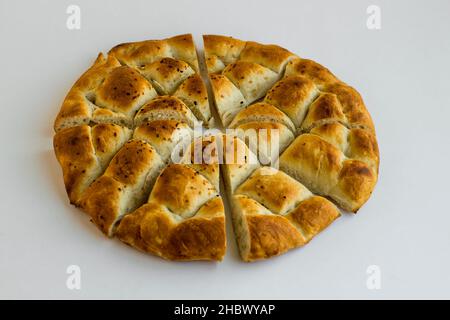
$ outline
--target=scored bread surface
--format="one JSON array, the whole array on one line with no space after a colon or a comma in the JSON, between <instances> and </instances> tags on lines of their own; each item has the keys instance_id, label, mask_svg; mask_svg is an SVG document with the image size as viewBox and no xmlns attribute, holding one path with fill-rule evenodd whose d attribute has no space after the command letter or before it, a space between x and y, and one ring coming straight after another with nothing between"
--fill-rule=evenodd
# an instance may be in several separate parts
<instances>
[{"instance_id":1,"label":"scored bread surface","mask_svg":"<svg viewBox=\"0 0 450 320\"><path fill-rule=\"evenodd\" d=\"M252 261L278 255L307 243L340 216L337 206L355 213L369 198L377 181L379 157L374 125L361 97L356 90L339 80L326 68L311 60L303 59L281 47L214 35L203 36L206 69L213 99L209 101L206 87L201 75L195 46L191 34L162 39L121 44L111 49L107 55L99 54L93 65L77 80L65 98L55 121L54 150L63 171L64 182L71 203L83 209L102 232L140 250L172 260L222 260L226 250L225 217L223 201L219 189L221 172L230 204L234 230L242 260ZM264 129L268 134L255 140L223 134L194 139L194 126L200 122L205 128L213 125L210 102L214 104L222 127L244 131ZM267 161L274 136L278 140L279 156L278 169L269 167ZM194 156L195 144L200 144L203 150L213 150L211 161L197 162ZM179 162L174 162L172 156L180 145L186 146Z\"/></svg>"}]
</instances>

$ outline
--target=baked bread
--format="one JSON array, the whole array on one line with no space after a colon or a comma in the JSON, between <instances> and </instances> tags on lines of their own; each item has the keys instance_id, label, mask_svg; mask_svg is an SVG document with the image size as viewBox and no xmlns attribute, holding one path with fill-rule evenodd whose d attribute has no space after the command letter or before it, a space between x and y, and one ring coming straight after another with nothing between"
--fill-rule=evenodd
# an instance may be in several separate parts
<instances>
[{"instance_id":1,"label":"baked bread","mask_svg":"<svg viewBox=\"0 0 450 320\"><path fill-rule=\"evenodd\" d=\"M232 210L233 225L243 261L252 261L278 255L305 244L340 216L337 205L348 211L356 212L368 199L377 181L379 158L374 126L358 92L338 79L327 69L312 61L301 58L281 47L243 41L224 36L204 35L205 63L215 107L223 128L235 130L233 134L213 134L199 137L194 129L197 124L206 128L214 126L206 86L201 75L192 35L186 34L162 40L152 40L121 44L111 49L107 55L99 54L93 65L80 77L69 91L55 120L54 150L62 169L64 181L70 202L89 214L93 223L107 236L116 238L140 250L172 260L222 260L226 250L225 216L220 187L220 171Z\"/></svg>"},{"instance_id":2,"label":"baked bread","mask_svg":"<svg viewBox=\"0 0 450 320\"><path fill-rule=\"evenodd\" d=\"M204 140L204 145L213 144L212 150L218 150L218 157L214 157L214 161L218 161L222 158L222 172L228 196L232 210L233 225L241 256L244 261L252 261L282 254L290 249L301 246L307 243L316 235L340 216L339 211L333 203L322 197L314 195L300 183L283 172L272 167L262 165L255 154L247 146L240 138L230 135L221 135Z\"/></svg>"},{"instance_id":3,"label":"baked bread","mask_svg":"<svg viewBox=\"0 0 450 320\"><path fill-rule=\"evenodd\" d=\"M200 75L195 47L191 35L181 35L169 39L121 44L111 49L106 57L100 54L92 67L82 75L69 92L55 121L54 150L63 170L64 180L70 201L87 212L101 231L109 236L115 235L124 242L141 250L174 260L221 260L225 253L225 223L223 203L219 193L219 170L213 166L206 170L217 171L216 175L204 176L193 166L171 163L171 152L184 141L190 142L196 122L203 122L207 127L211 118L206 88Z\"/></svg>"},{"instance_id":4,"label":"baked bread","mask_svg":"<svg viewBox=\"0 0 450 320\"><path fill-rule=\"evenodd\" d=\"M279 164L280 169L303 184L314 193L331 198L345 210L355 212L367 201L377 181L379 160L378 148L373 123L361 97L356 90L342 82L327 69L313 61L301 58L278 46L247 42L223 36L208 35L204 37L205 56L216 108L225 127L238 128L249 123L277 123L279 127L283 128Z\"/></svg>"},{"instance_id":5,"label":"baked bread","mask_svg":"<svg viewBox=\"0 0 450 320\"><path fill-rule=\"evenodd\" d=\"M334 205L320 195L331 199L346 211L356 212L367 200L372 192L378 177L379 154L373 123L360 95L356 90L342 82L327 69L313 61L301 58L285 49L275 45L267 45L215 35L204 35L205 58L216 109L224 128L243 129L278 129L279 170L256 166L239 167L224 165L224 176L233 213L234 227L242 258L248 261L270 257L304 244L338 217L339 213ZM270 134L266 134L264 143L259 137L257 147L244 140L250 148L261 154L259 148L266 149L271 139Z\"/></svg>"}]
</instances>

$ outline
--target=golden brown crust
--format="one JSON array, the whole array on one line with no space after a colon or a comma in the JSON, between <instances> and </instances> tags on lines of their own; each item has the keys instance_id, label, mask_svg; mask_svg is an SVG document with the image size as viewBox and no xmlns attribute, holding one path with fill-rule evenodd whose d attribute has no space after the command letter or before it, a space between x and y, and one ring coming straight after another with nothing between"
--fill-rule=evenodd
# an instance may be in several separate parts
<instances>
[{"instance_id":1,"label":"golden brown crust","mask_svg":"<svg viewBox=\"0 0 450 320\"><path fill-rule=\"evenodd\" d=\"M185 100L189 107L195 111L197 116L206 121L210 121L210 114L207 109L207 95L201 78L195 77L188 81L198 70L197 56L191 34L186 34L162 40L153 40L120 44L110 50L107 57L100 54L91 68L83 74L70 90L55 121L54 127L56 131L69 127L91 123L113 123L125 126L132 127L134 114L144 104L157 96L155 88L162 94L172 94L186 82L185 86L175 95Z\"/></svg>"},{"instance_id":2,"label":"golden brown crust","mask_svg":"<svg viewBox=\"0 0 450 320\"><path fill-rule=\"evenodd\" d=\"M277 45L273 45L261 44L256 42L248 41L245 46L240 55L240 61L248 61L256 63L270 69L276 73L280 74L289 60L295 57L295 55L283 48Z\"/></svg>"},{"instance_id":3,"label":"golden brown crust","mask_svg":"<svg viewBox=\"0 0 450 320\"><path fill-rule=\"evenodd\" d=\"M334 83L339 81L329 70L316 62L308 59L296 58L289 61L286 67L285 75L286 77L295 76L300 76L309 80L313 82L320 88L324 85Z\"/></svg>"},{"instance_id":4,"label":"golden brown crust","mask_svg":"<svg viewBox=\"0 0 450 320\"><path fill-rule=\"evenodd\" d=\"M210 73L215 73L223 70L228 65L238 60L253 62L272 70L276 73L281 73L289 60L296 56L284 48L276 45L266 45L250 41L243 41L229 37L218 35L203 35L205 54L207 68Z\"/></svg>"},{"instance_id":5,"label":"golden brown crust","mask_svg":"<svg viewBox=\"0 0 450 320\"><path fill-rule=\"evenodd\" d=\"M172 260L222 260L226 248L225 233L225 223L223 203L215 188L204 177L189 166L176 164L168 166L159 176L151 193L148 203L126 216L121 222L117 230L117 236L124 242L144 251Z\"/></svg>"},{"instance_id":6,"label":"golden brown crust","mask_svg":"<svg viewBox=\"0 0 450 320\"><path fill-rule=\"evenodd\" d=\"M263 167L258 169L236 190L235 194L241 194L246 195L251 198L262 204L272 212L278 214L285 214L295 206L295 205L311 195L311 193L302 185L287 175L280 171L267 167Z\"/></svg>"},{"instance_id":7,"label":"golden brown crust","mask_svg":"<svg viewBox=\"0 0 450 320\"><path fill-rule=\"evenodd\" d=\"M56 156L63 170L64 181L71 203L78 205L81 196L83 192L89 185L96 178L102 173L113 156L122 146L130 136L130 130L113 124L99 124L92 127L85 125L63 129L56 133L54 137L54 148Z\"/></svg>"},{"instance_id":8,"label":"golden brown crust","mask_svg":"<svg viewBox=\"0 0 450 320\"><path fill-rule=\"evenodd\" d=\"M206 64L209 73L214 73L219 72L225 68L225 66L237 60L239 56L245 45L244 41L239 40L229 37L218 35L203 35Z\"/></svg>"},{"instance_id":9,"label":"golden brown crust","mask_svg":"<svg viewBox=\"0 0 450 320\"><path fill-rule=\"evenodd\" d=\"M238 61L227 66L221 73L228 78L242 93L248 103L254 102L258 99L263 97L266 93L278 79L278 74L258 64L244 61Z\"/></svg>"},{"instance_id":10,"label":"golden brown crust","mask_svg":"<svg viewBox=\"0 0 450 320\"><path fill-rule=\"evenodd\" d=\"M125 214L132 211L142 204L147 196L151 186L152 178L158 173L162 165L162 161L156 151L147 143L141 140L129 140L114 157L103 175L99 178L85 191L81 200L81 205L86 212L92 217L94 223L108 236L112 236L115 225L120 218Z\"/></svg>"},{"instance_id":11,"label":"golden brown crust","mask_svg":"<svg viewBox=\"0 0 450 320\"><path fill-rule=\"evenodd\" d=\"M296 138L281 156L281 169L294 177L315 192L331 197L347 210L356 211L368 198L375 184L378 170L379 156L373 123L361 97L357 91L340 80L327 69L314 61L298 57L279 47L208 35L205 42L205 57L222 56L223 67L213 69L209 69L213 92L223 124L228 127L241 128L243 124L256 122L281 122L295 133L306 133ZM267 76L255 70L268 68L278 77L284 77L269 88L262 87L257 90L253 87L262 79L268 80ZM341 174L346 160L357 161L371 171L371 175L358 174L358 170L348 170ZM282 122L282 116L274 117L274 112L269 112L270 108L262 108L260 102L253 101L262 97L265 103L274 107L289 117L293 124L293 128ZM255 124L247 127L259 127Z\"/></svg>"},{"instance_id":12,"label":"golden brown crust","mask_svg":"<svg viewBox=\"0 0 450 320\"><path fill-rule=\"evenodd\" d=\"M288 115L296 127L300 127L301 123L302 123L309 106L318 94L318 90L312 81L302 77L287 77L281 80L266 93L265 102L273 105Z\"/></svg>"},{"instance_id":13,"label":"golden brown crust","mask_svg":"<svg viewBox=\"0 0 450 320\"><path fill-rule=\"evenodd\" d=\"M67 95L55 120L54 125L55 131L68 127L85 124L89 123L92 111L92 106L87 96L100 85L110 71L120 66L119 61L112 56L104 57L103 54L99 54L93 65L77 80Z\"/></svg>"},{"instance_id":14,"label":"golden brown crust","mask_svg":"<svg viewBox=\"0 0 450 320\"><path fill-rule=\"evenodd\" d=\"M112 236L114 227L121 215L124 214L121 202L125 192L125 188L124 184L118 181L113 177L104 175L93 182L85 192L81 200L81 206L85 212L89 214L93 223L107 236Z\"/></svg>"},{"instance_id":15,"label":"golden brown crust","mask_svg":"<svg viewBox=\"0 0 450 320\"><path fill-rule=\"evenodd\" d=\"M162 57L171 57L170 46L166 41L162 40L148 40L146 41L132 42L119 44L112 48L108 53L108 54L116 57L122 64L136 66L140 66L152 63L158 59Z\"/></svg>"},{"instance_id":16,"label":"golden brown crust","mask_svg":"<svg viewBox=\"0 0 450 320\"><path fill-rule=\"evenodd\" d=\"M343 152L347 152L348 144L348 138L349 130L344 126L337 122L333 122L331 123L326 123L322 125L312 128L309 133L313 134L318 136L327 142L333 145L339 149Z\"/></svg>"},{"instance_id":17,"label":"golden brown crust","mask_svg":"<svg viewBox=\"0 0 450 320\"><path fill-rule=\"evenodd\" d=\"M120 44L116 46L109 51L109 54L114 55L118 60L127 65L138 67L143 65L150 64L161 58L167 57L188 62L195 71L198 71L198 65L197 58L192 36L191 33L161 40L150 40Z\"/></svg>"},{"instance_id":18,"label":"golden brown crust","mask_svg":"<svg viewBox=\"0 0 450 320\"><path fill-rule=\"evenodd\" d=\"M350 148L348 154L348 156L355 159L360 160L368 164L373 168L375 168L378 174L379 160L379 153L378 144L375 136L372 132L362 129L356 128L349 131L348 141Z\"/></svg>"},{"instance_id":19,"label":"golden brown crust","mask_svg":"<svg viewBox=\"0 0 450 320\"><path fill-rule=\"evenodd\" d=\"M101 53L92 67L82 75L70 90L63 103L54 125L55 132L65 128L84 124L88 124L92 121L98 123L113 123L131 127L133 115L140 107L145 102L155 97L156 92L148 81L132 68L125 66L121 66L119 62L114 56L110 55L105 59Z\"/></svg>"},{"instance_id":20,"label":"golden brown crust","mask_svg":"<svg viewBox=\"0 0 450 320\"><path fill-rule=\"evenodd\" d=\"M300 233L285 217L276 215L251 215L247 217L247 222L251 246L249 254L243 258L247 261L251 261L260 259L264 259L284 253L290 249L303 245L305 241Z\"/></svg>"},{"instance_id":21,"label":"golden brown crust","mask_svg":"<svg viewBox=\"0 0 450 320\"><path fill-rule=\"evenodd\" d=\"M280 168L284 171L292 175L311 189L316 192L322 189L326 192L336 184L337 175L342 167L342 163L344 156L340 150L316 135L310 134L304 134L297 137L294 141L280 157ZM294 173L298 171L299 177Z\"/></svg>"},{"instance_id":22,"label":"golden brown crust","mask_svg":"<svg viewBox=\"0 0 450 320\"><path fill-rule=\"evenodd\" d=\"M131 140L118 152L107 169L105 174L112 176L121 183L128 185L132 185L138 182L139 178L149 169L149 163L152 163L158 156L153 148L145 142L136 140Z\"/></svg>"},{"instance_id":23,"label":"golden brown crust","mask_svg":"<svg viewBox=\"0 0 450 320\"><path fill-rule=\"evenodd\" d=\"M281 254L293 248L303 245L306 242L302 235L288 219L280 215L273 214L266 208L254 200L244 195L236 195L232 196L232 204L233 224L236 238L238 243L240 254L243 260L248 262L267 258Z\"/></svg>"},{"instance_id":24,"label":"golden brown crust","mask_svg":"<svg viewBox=\"0 0 450 320\"><path fill-rule=\"evenodd\" d=\"M113 111L126 114L126 115L131 116L140 108L145 101L154 97L155 95L154 90L149 82L136 70L127 66L120 66L111 71L104 81L99 86L95 92L95 103L97 106L110 108Z\"/></svg>"},{"instance_id":25,"label":"golden brown crust","mask_svg":"<svg viewBox=\"0 0 450 320\"><path fill-rule=\"evenodd\" d=\"M113 124L103 123L99 123L101 124L94 125L91 130L92 134L92 140L94 147L96 155L103 169L106 167L116 153L131 137L131 132L128 128Z\"/></svg>"},{"instance_id":26,"label":"golden brown crust","mask_svg":"<svg viewBox=\"0 0 450 320\"><path fill-rule=\"evenodd\" d=\"M170 46L175 58L181 60L188 62L197 73L199 71L196 50L192 34L183 34L166 39Z\"/></svg>"},{"instance_id":27,"label":"golden brown crust","mask_svg":"<svg viewBox=\"0 0 450 320\"><path fill-rule=\"evenodd\" d=\"M77 204L82 192L87 186L91 180L90 176L97 170L97 161L94 148L92 144L91 131L89 126L83 125L61 130L54 137L53 143L56 156L63 170L64 183L71 203Z\"/></svg>"},{"instance_id":28,"label":"golden brown crust","mask_svg":"<svg viewBox=\"0 0 450 320\"><path fill-rule=\"evenodd\" d=\"M171 164L159 175L151 194L149 201L162 204L168 208L171 213L186 218L191 216L210 198L218 195L216 188L203 176L192 168L185 165L177 164Z\"/></svg>"},{"instance_id":29,"label":"golden brown crust","mask_svg":"<svg viewBox=\"0 0 450 320\"><path fill-rule=\"evenodd\" d=\"M339 149L349 158L363 161L378 172L379 154L378 147L375 135L370 131L358 128L353 128L349 129L338 122L334 122L332 123L327 123L313 128L309 133L317 135L326 141L330 143Z\"/></svg>"},{"instance_id":30,"label":"golden brown crust","mask_svg":"<svg viewBox=\"0 0 450 320\"><path fill-rule=\"evenodd\" d=\"M148 79L152 82L159 94L172 94L182 82L195 73L195 72L189 65L189 64L183 61L166 57L158 60L152 63L139 68L140 72Z\"/></svg>"},{"instance_id":31,"label":"golden brown crust","mask_svg":"<svg viewBox=\"0 0 450 320\"><path fill-rule=\"evenodd\" d=\"M303 235L306 241L310 241L313 237L322 231L336 219L340 216L340 214L336 207L329 201L322 197L318 196L313 196L303 201L292 211L287 216L287 218L300 228Z\"/></svg>"},{"instance_id":32,"label":"golden brown crust","mask_svg":"<svg viewBox=\"0 0 450 320\"><path fill-rule=\"evenodd\" d=\"M211 119L211 113L209 105L207 89L200 75L199 74L195 74L190 76L179 86L174 95L183 101L192 111L197 118L197 119L203 121L204 126L208 126Z\"/></svg>"},{"instance_id":33,"label":"golden brown crust","mask_svg":"<svg viewBox=\"0 0 450 320\"><path fill-rule=\"evenodd\" d=\"M352 212L356 213L363 204L368 200L377 181L376 173L363 162L356 160L348 160L344 162L338 177L338 184L332 192L337 202L341 204L343 208Z\"/></svg>"},{"instance_id":34,"label":"golden brown crust","mask_svg":"<svg viewBox=\"0 0 450 320\"><path fill-rule=\"evenodd\" d=\"M247 261L268 258L282 253L288 250L305 244L340 216L338 209L330 202L324 198L312 195L304 186L284 173L275 169L267 167L263 167L256 170L245 182L241 184L232 197L233 202L233 217L235 232L237 237L242 258Z\"/></svg>"},{"instance_id":35,"label":"golden brown crust","mask_svg":"<svg viewBox=\"0 0 450 320\"><path fill-rule=\"evenodd\" d=\"M311 192L327 196L347 210L356 212L369 197L377 181L379 161L379 152L372 120L359 93L333 75L328 69L313 61L301 58L281 47L214 35L204 35L206 65L218 114L224 127L237 129L237 136L219 135L196 141L185 150L187 138L192 138L194 125L199 119L207 126L212 124L207 91L199 72L196 50L191 34L169 38L121 44L111 49L106 57L100 54L91 68L83 74L70 90L55 121L54 149L63 170L64 180L71 202L83 208L102 232L109 236L117 235L122 241L138 249L172 260L222 260L226 249L224 208L219 192L219 162L232 206L233 223L242 258L247 261L269 258L305 244L340 216L338 209L330 201ZM280 159L280 171L266 166L274 140L278 139L279 151L284 151ZM201 162L192 154L198 141L201 146Z\"/></svg>"},{"instance_id":36,"label":"golden brown crust","mask_svg":"<svg viewBox=\"0 0 450 320\"><path fill-rule=\"evenodd\" d=\"M369 114L359 93L353 88L349 86L342 83L336 83L328 85L324 88L324 91L336 94L337 97L342 107L342 111L345 115L348 123L354 126L359 126L365 128L369 130L374 131L374 126L370 114Z\"/></svg>"},{"instance_id":37,"label":"golden brown crust","mask_svg":"<svg viewBox=\"0 0 450 320\"><path fill-rule=\"evenodd\" d=\"M345 154L334 145L324 140L320 136L313 134L303 134L298 137L286 150L280 157L280 168L303 183L314 192L328 196L335 200L346 210L355 212L366 202L370 195L376 182L376 169L372 169L368 164L358 160L346 160Z\"/></svg>"},{"instance_id":38,"label":"golden brown crust","mask_svg":"<svg viewBox=\"0 0 450 320\"><path fill-rule=\"evenodd\" d=\"M151 204L147 204L139 208L135 212L124 217L118 226L116 235L120 240L142 251L157 255L169 260L222 260L226 250L225 229L225 225L224 216L204 217L201 216L178 222L171 218L169 213L161 207ZM205 206L217 207L216 203L221 205L221 201L213 199L214 204L207 203Z\"/></svg>"},{"instance_id":39,"label":"golden brown crust","mask_svg":"<svg viewBox=\"0 0 450 320\"><path fill-rule=\"evenodd\" d=\"M198 259L221 259L225 251L224 217L222 199L218 197L219 181L218 165L190 164L181 167L167 166L165 172L157 181L157 176L171 159L171 153L186 139L193 135L192 127L198 118L208 124L211 118L206 88L199 74L196 52L191 35L180 35L172 38L121 44L110 50L106 58L101 53L92 67L76 82L66 98L55 123L55 152L62 167L67 190L71 201L84 209L103 233L109 236L114 235L116 226L123 216L135 210L148 199L150 191L154 190L150 203L158 203L166 211L171 210L187 221L177 224L167 236L165 257L171 259L193 260ZM158 93L174 95L158 97Z\"/></svg>"},{"instance_id":40,"label":"golden brown crust","mask_svg":"<svg viewBox=\"0 0 450 320\"><path fill-rule=\"evenodd\" d=\"M171 156L178 144L183 142L185 139L189 140L193 135L193 131L186 123L175 120L155 120L148 122L144 122L134 130L133 138L143 140L149 143L158 153L161 157L163 161L169 161Z\"/></svg>"},{"instance_id":41,"label":"golden brown crust","mask_svg":"<svg viewBox=\"0 0 450 320\"><path fill-rule=\"evenodd\" d=\"M336 95L331 93L322 93L310 106L307 114L301 126L301 130L306 132L310 130L315 126L319 125L322 123L334 123L338 122L343 123L348 123L345 115L343 112L342 107Z\"/></svg>"}]
</instances>

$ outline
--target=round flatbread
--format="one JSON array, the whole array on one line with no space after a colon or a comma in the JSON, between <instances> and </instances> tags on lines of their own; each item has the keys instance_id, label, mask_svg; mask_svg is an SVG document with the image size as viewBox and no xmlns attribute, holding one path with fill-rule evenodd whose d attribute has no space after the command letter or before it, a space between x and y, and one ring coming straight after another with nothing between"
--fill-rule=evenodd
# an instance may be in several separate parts
<instances>
[{"instance_id":1,"label":"round flatbread","mask_svg":"<svg viewBox=\"0 0 450 320\"><path fill-rule=\"evenodd\" d=\"M378 177L379 155L374 125L359 93L316 62L302 58L281 47L214 35L204 35L204 61L198 59L192 35L186 34L162 40L152 40L121 44L111 49L107 55L100 54L93 64L77 81L66 96L55 122L54 150L63 172L64 181L70 202L89 214L94 224L107 236L115 237L140 250L172 260L223 260L226 250L225 213L220 187L220 171L228 194L235 234L243 261L252 261L278 255L307 243L340 216L339 207L346 211L355 212L370 198ZM217 127L227 132L213 135L197 133L199 125L205 129ZM211 87L212 99L208 99L207 85ZM200 149L200 159L195 155Z\"/></svg>"}]
</instances>

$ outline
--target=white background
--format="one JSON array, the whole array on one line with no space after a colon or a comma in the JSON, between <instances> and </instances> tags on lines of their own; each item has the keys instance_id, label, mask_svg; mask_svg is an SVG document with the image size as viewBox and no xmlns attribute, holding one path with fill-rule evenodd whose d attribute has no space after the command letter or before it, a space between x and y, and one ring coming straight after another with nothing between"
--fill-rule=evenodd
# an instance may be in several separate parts
<instances>
[{"instance_id":1,"label":"white background","mask_svg":"<svg viewBox=\"0 0 450 320\"><path fill-rule=\"evenodd\" d=\"M283 299L316 298L450 298L450 141L450 1L444 1L264 1L260 0L194 1L1 1L0 6L0 135L2 139L0 166L0 298L174 298L178 299L253 298ZM133 250L116 240L107 239L90 222L85 214L69 205L63 184L61 171L52 150L52 124L66 93L77 78L92 62L99 51L106 51L115 44L128 41L161 38L191 31L201 47L201 33L215 33L268 43L277 43L302 56L314 59L328 67L343 80L357 88L363 96L376 125L381 155L379 182L372 197L356 216L345 215L305 247L267 261L249 264L240 261L231 228L228 228L228 252L223 263L173 263ZM81 7L81 30L70 31L66 27L66 8L71 3ZM381 7L381 30L368 30L366 8L373 3ZM66 269L71 263L81 267L81 290L68 290ZM381 272L381 290L368 290L366 269L371 265L379 265Z\"/></svg>"}]
</instances>

